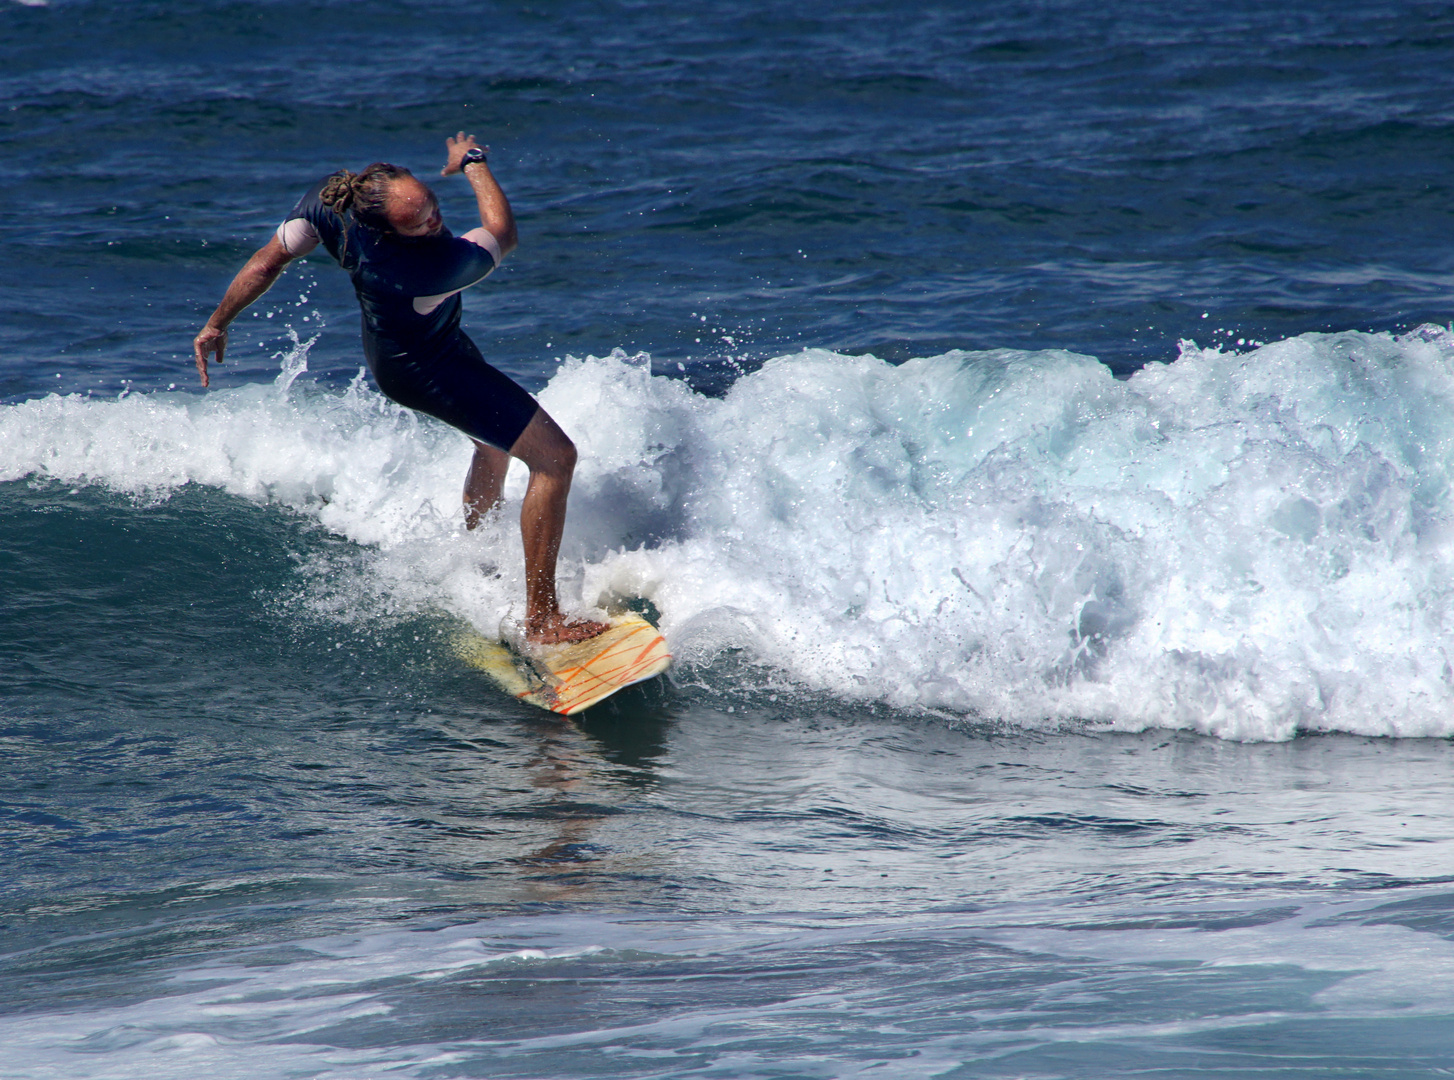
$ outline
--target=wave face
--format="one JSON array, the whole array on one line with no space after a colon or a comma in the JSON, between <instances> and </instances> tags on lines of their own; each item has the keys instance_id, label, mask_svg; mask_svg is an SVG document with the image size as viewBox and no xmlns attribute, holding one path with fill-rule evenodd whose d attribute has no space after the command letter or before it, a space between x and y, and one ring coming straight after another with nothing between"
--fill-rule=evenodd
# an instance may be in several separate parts
<instances>
[{"instance_id":1,"label":"wave face","mask_svg":"<svg viewBox=\"0 0 1454 1080\"><path fill-rule=\"evenodd\" d=\"M1454 675L1445 644L1454 625L1454 537L1450 474L1454 453L1454 333L1429 326L1407 335L1309 334L1234 353L1184 343L1178 359L1119 380L1094 358L1061 351L948 352L899 364L812 349L772 360L715 398L653 372L645 354L565 359L540 397L581 449L560 573L566 602L582 607L638 595L653 602L687 672L707 671L730 654L757 664L754 685L1031 726L1089 724L1117 729L1186 728L1239 740L1285 739L1302 730L1427 737L1454 734ZM518 610L523 568L510 512L471 535L462 531L458 497L469 449L458 434L388 403L359 379L343 393L308 382L305 344L288 357L278 381L196 396L178 393L127 394L116 400L53 395L0 409L0 479L41 478L102 485L152 501L192 482L305 513L364 549L347 567L318 556L304 567L311 607L334 618L372 618L398 610L443 609L488 629ZM512 471L506 499L518 502L525 476Z\"/></svg>"}]
</instances>

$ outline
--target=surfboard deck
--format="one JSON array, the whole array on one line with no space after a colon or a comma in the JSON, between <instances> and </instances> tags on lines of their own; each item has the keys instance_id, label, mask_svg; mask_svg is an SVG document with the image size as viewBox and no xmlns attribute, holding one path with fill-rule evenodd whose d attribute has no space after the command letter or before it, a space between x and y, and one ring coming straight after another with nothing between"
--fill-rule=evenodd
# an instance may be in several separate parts
<instances>
[{"instance_id":1,"label":"surfboard deck","mask_svg":"<svg viewBox=\"0 0 1454 1080\"><path fill-rule=\"evenodd\" d=\"M466 663L488 674L503 690L518 699L562 715L574 715L630 685L653 677L668 668L672 657L664 638L650 622L632 612L608 618L610 629L582 642L519 648L468 630L457 640L457 650Z\"/></svg>"}]
</instances>

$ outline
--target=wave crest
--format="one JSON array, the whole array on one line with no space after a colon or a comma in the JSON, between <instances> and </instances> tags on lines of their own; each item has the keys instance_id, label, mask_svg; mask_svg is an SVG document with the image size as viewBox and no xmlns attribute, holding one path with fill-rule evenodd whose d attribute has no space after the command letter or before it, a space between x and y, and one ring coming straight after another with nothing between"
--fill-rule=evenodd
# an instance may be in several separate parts
<instances>
[{"instance_id":1,"label":"wave crest","mask_svg":"<svg viewBox=\"0 0 1454 1080\"><path fill-rule=\"evenodd\" d=\"M1306 335L1235 354L1184 343L1178 359L1119 380L1093 358L1065 352L953 352L898 365L814 349L773 360L714 399L651 372L647 356L567 358L540 398L581 449L562 564L562 585L584 607L616 594L649 597L682 658L705 666L725 649L743 650L801 687L845 698L1037 725L1087 722L1123 730L1180 726L1235 739L1280 739L1302 730L1444 736L1454 731L1454 677L1445 644L1454 623L1450 469L1454 456L1454 335L1433 326L1407 335ZM459 529L459 487L470 452L463 437L388 403L359 380L343 394L298 379L297 363L274 384L212 393L133 395L110 401L52 396L0 409L0 477L47 476L157 495L192 481L296 509L374 551L371 589L494 625L517 596L521 568L511 525L498 520L476 537ZM506 497L518 500L525 478L512 471Z\"/></svg>"}]
</instances>

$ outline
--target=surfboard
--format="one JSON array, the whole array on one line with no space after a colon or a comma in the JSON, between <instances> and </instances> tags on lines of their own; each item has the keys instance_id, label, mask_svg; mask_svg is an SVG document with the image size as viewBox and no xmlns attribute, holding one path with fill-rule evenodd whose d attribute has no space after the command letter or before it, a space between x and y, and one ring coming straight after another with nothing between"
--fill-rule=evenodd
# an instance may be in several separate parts
<instances>
[{"instance_id":1,"label":"surfboard","mask_svg":"<svg viewBox=\"0 0 1454 1080\"><path fill-rule=\"evenodd\" d=\"M651 623L633 612L610 617L608 630L585 641L555 645L513 647L504 640L493 640L470 630L461 635L455 646L464 662L486 673L501 689L522 701L562 715L574 715L630 685L651 678L668 668L672 657L664 638Z\"/></svg>"}]
</instances>

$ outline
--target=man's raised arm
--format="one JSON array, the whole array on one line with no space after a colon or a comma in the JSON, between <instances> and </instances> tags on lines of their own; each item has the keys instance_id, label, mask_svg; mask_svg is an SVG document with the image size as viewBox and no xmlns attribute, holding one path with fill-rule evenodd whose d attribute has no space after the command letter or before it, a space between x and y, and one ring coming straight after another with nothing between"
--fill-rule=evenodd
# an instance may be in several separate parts
<instances>
[{"instance_id":1,"label":"man's raised arm","mask_svg":"<svg viewBox=\"0 0 1454 1080\"><path fill-rule=\"evenodd\" d=\"M261 296L271 287L293 256L284 248L278 237L274 237L253 255L233 279L217 308L194 340L195 359L203 388L209 387L208 354L215 352L215 363L223 363L229 325L237 315Z\"/></svg>"},{"instance_id":2,"label":"man's raised arm","mask_svg":"<svg viewBox=\"0 0 1454 1080\"><path fill-rule=\"evenodd\" d=\"M517 247L518 239L515 221L509 202L482 156L467 162L463 160L467 152L477 149L485 153L485 148L478 147L474 137L461 132L446 140L448 155L447 163L441 171L442 176L463 171L476 196L483 228L491 233L498 245L501 260ZM465 239L473 239L467 232Z\"/></svg>"}]
</instances>

